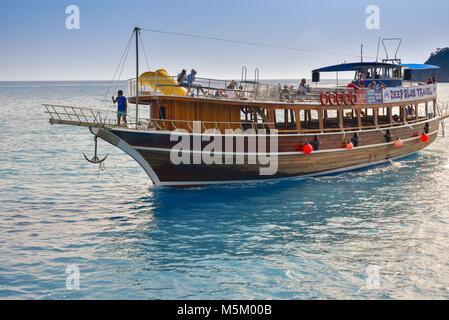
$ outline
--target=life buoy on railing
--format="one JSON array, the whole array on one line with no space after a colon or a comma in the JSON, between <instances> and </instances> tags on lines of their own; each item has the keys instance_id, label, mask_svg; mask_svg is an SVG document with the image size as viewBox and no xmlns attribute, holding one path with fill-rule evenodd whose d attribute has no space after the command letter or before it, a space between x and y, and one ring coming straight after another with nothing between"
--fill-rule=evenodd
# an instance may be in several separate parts
<instances>
[{"instance_id":1,"label":"life buoy on railing","mask_svg":"<svg viewBox=\"0 0 449 320\"><path fill-rule=\"evenodd\" d=\"M344 91L343 97L343 101L345 105L347 105L351 104L351 95L350 93L346 91L345 93Z\"/></svg>"},{"instance_id":2,"label":"life buoy on railing","mask_svg":"<svg viewBox=\"0 0 449 320\"><path fill-rule=\"evenodd\" d=\"M342 93L336 93L335 101L337 105L341 105L344 104L344 97Z\"/></svg>"},{"instance_id":3,"label":"life buoy on railing","mask_svg":"<svg viewBox=\"0 0 449 320\"><path fill-rule=\"evenodd\" d=\"M331 105L335 105L336 103L336 95L333 93L329 93L328 98L329 104Z\"/></svg>"},{"instance_id":4,"label":"life buoy on railing","mask_svg":"<svg viewBox=\"0 0 449 320\"><path fill-rule=\"evenodd\" d=\"M352 92L350 101L351 105L355 105L357 102L357 96L354 92L353 94Z\"/></svg>"},{"instance_id":5,"label":"life buoy on railing","mask_svg":"<svg viewBox=\"0 0 449 320\"><path fill-rule=\"evenodd\" d=\"M323 92L321 92L320 97L320 101L323 106L328 104L329 102L329 97L327 93Z\"/></svg>"}]
</instances>

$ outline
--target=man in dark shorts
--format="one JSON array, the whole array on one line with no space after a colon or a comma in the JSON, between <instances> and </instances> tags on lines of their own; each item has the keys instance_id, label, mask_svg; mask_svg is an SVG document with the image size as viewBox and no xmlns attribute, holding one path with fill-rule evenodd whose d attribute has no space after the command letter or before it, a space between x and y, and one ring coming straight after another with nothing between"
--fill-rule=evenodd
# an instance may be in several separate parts
<instances>
[{"instance_id":1,"label":"man in dark shorts","mask_svg":"<svg viewBox=\"0 0 449 320\"><path fill-rule=\"evenodd\" d=\"M127 101L126 97L123 96L123 91L121 90L118 91L118 97L115 99L113 96L112 99L113 103L117 103L118 104L117 115L117 124L120 125L120 121L123 116L123 121L126 125L127 123L126 117L127 111Z\"/></svg>"}]
</instances>

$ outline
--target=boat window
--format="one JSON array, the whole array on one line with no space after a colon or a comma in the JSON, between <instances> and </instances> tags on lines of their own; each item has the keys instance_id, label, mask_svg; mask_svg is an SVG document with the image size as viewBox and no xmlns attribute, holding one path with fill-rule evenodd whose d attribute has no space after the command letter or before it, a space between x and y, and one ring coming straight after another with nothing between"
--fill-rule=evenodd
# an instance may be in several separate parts
<instances>
[{"instance_id":1,"label":"boat window","mask_svg":"<svg viewBox=\"0 0 449 320\"><path fill-rule=\"evenodd\" d=\"M339 128L338 115L337 110L333 110L325 109L323 119L324 117L324 128L328 129L333 128L331 129Z\"/></svg>"},{"instance_id":2,"label":"boat window","mask_svg":"<svg viewBox=\"0 0 449 320\"><path fill-rule=\"evenodd\" d=\"M378 125L388 124L389 123L388 112L388 108L378 108Z\"/></svg>"},{"instance_id":3,"label":"boat window","mask_svg":"<svg viewBox=\"0 0 449 320\"><path fill-rule=\"evenodd\" d=\"M344 109L343 112L343 127L345 128L352 127L356 127L357 125L357 121L355 113L353 109Z\"/></svg>"},{"instance_id":4,"label":"boat window","mask_svg":"<svg viewBox=\"0 0 449 320\"><path fill-rule=\"evenodd\" d=\"M401 111L400 107L392 107L392 117L393 123L395 123L402 122L401 116L402 118Z\"/></svg>"}]
</instances>

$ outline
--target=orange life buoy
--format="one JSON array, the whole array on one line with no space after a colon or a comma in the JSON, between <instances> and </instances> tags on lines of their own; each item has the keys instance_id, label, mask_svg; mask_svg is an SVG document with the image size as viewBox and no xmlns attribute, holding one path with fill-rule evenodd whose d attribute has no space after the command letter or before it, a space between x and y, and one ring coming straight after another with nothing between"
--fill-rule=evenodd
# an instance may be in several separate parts
<instances>
[{"instance_id":1,"label":"orange life buoy","mask_svg":"<svg viewBox=\"0 0 449 320\"><path fill-rule=\"evenodd\" d=\"M347 105L351 104L351 95L350 93L346 91L343 95L344 104Z\"/></svg>"},{"instance_id":2,"label":"orange life buoy","mask_svg":"<svg viewBox=\"0 0 449 320\"><path fill-rule=\"evenodd\" d=\"M329 102L329 97L327 93L323 92L320 95L320 99L321 105L327 105Z\"/></svg>"}]
</instances>

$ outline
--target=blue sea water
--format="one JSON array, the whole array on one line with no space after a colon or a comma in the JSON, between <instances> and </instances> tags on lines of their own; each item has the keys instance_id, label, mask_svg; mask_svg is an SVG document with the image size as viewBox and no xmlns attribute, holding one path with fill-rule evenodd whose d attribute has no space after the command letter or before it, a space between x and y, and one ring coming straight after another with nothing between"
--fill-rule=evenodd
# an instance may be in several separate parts
<instances>
[{"instance_id":1,"label":"blue sea water","mask_svg":"<svg viewBox=\"0 0 449 320\"><path fill-rule=\"evenodd\" d=\"M83 160L82 152L93 153L93 137L86 128L50 125L41 103L99 106L108 86L108 82L1 82L0 89L2 115L0 124L0 298L9 299L348 299L449 298L449 139L442 137L423 151L391 164L331 176L273 183L207 187L181 190L153 187L142 169L124 153L104 142L99 143L99 155L109 154L105 172ZM80 290L68 290L66 268L74 265L79 268ZM378 271L378 287L367 282L373 268ZM439 84L441 99L449 98L449 85Z\"/></svg>"}]
</instances>

